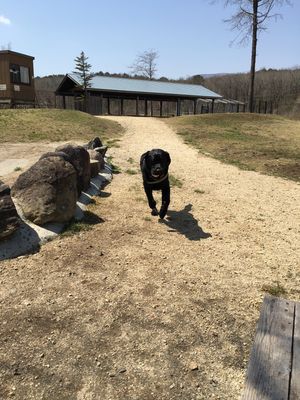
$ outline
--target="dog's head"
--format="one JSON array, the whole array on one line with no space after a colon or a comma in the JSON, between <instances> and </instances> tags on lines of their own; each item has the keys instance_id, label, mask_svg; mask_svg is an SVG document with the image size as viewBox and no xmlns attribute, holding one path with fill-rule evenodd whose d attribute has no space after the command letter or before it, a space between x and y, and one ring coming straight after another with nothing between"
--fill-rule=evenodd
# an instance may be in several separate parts
<instances>
[{"instance_id":1,"label":"dog's head","mask_svg":"<svg viewBox=\"0 0 300 400\"><path fill-rule=\"evenodd\" d=\"M164 176L168 173L168 168L171 162L171 161L169 153L161 149L154 149L150 151L149 151L142 155L143 161L144 159L144 164L149 174L154 180L158 180Z\"/></svg>"}]
</instances>

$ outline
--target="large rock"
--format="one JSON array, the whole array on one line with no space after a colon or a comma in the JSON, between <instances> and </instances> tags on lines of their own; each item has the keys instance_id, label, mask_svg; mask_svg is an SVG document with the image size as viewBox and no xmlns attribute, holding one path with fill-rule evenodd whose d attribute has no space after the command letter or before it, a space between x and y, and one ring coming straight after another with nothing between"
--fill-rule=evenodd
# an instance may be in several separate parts
<instances>
[{"instance_id":1,"label":"large rock","mask_svg":"<svg viewBox=\"0 0 300 400\"><path fill-rule=\"evenodd\" d=\"M90 168L90 157L88 151L84 147L74 144L70 143L68 144L62 145L56 148L56 152L60 152L64 153L68 156L71 163L74 167L77 173L77 180L78 194L80 194L82 190L86 190L90 184L91 173Z\"/></svg>"},{"instance_id":2,"label":"large rock","mask_svg":"<svg viewBox=\"0 0 300 400\"><path fill-rule=\"evenodd\" d=\"M89 156L90 156L90 160L97 160L99 163L99 168L100 170L103 169L105 164L103 156L101 154L94 150L88 150Z\"/></svg>"},{"instance_id":3,"label":"large rock","mask_svg":"<svg viewBox=\"0 0 300 400\"><path fill-rule=\"evenodd\" d=\"M61 157L53 156L49 156L41 159L30 168L19 176L11 190L12 197L16 200L27 219L39 225L42 225L48 222L65 222L70 220L75 214L77 197L77 176L76 171L72 164L66 161Z\"/></svg>"},{"instance_id":4,"label":"large rock","mask_svg":"<svg viewBox=\"0 0 300 400\"><path fill-rule=\"evenodd\" d=\"M84 146L88 149L94 149L100 147L104 146L103 145L101 139L99 137L95 137L95 138L88 142L88 144Z\"/></svg>"},{"instance_id":5,"label":"large rock","mask_svg":"<svg viewBox=\"0 0 300 400\"><path fill-rule=\"evenodd\" d=\"M20 224L20 220L13 202L10 195L10 188L1 181L0 182L0 240L5 239L14 233L18 228Z\"/></svg>"}]
</instances>

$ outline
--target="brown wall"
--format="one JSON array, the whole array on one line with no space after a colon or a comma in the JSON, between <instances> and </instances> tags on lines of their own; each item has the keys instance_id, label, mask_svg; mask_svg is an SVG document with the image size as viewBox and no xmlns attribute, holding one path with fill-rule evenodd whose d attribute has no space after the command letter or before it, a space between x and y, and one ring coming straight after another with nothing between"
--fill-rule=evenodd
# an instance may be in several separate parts
<instances>
[{"instance_id":1,"label":"brown wall","mask_svg":"<svg viewBox=\"0 0 300 400\"><path fill-rule=\"evenodd\" d=\"M22 54L9 51L0 51L0 85L6 85L6 90L0 90L0 101L6 100L10 100L14 103L19 103L34 102L35 98L34 82L33 78L34 74L33 67L33 57L27 56ZM20 83L16 84L10 82L10 64L15 64L29 68L30 84L26 84Z\"/></svg>"}]
</instances>

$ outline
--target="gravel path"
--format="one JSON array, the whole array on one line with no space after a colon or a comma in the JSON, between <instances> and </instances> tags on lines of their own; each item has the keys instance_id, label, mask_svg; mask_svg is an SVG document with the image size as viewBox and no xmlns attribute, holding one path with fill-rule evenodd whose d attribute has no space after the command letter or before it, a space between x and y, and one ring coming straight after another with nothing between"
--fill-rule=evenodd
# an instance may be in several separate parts
<instances>
[{"instance_id":1,"label":"gravel path","mask_svg":"<svg viewBox=\"0 0 300 400\"><path fill-rule=\"evenodd\" d=\"M0 373L0 398L12 392L15 399L50 399L107 400L238 399L241 394L250 350L263 295L263 286L280 284L286 291L283 297L299 300L300 268L300 185L290 181L241 170L201 155L186 145L162 120L149 118L109 117L124 126L127 130L118 147L110 149L113 161L123 172L116 175L94 207L104 221L90 231L48 243L36 255L3 262L0 266L2 325L0 329ZM182 188L172 187L170 209L165 222L159 223L157 217L151 217L142 187L138 166L140 155L147 150L158 147L167 150L171 156L170 173L183 182ZM12 374L18 361L20 375Z\"/></svg>"}]
</instances>

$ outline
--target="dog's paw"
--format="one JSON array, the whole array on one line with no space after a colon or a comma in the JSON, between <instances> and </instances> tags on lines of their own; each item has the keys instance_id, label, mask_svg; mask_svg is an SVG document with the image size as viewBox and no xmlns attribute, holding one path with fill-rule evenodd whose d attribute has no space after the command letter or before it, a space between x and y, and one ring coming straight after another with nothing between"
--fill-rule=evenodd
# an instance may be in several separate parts
<instances>
[{"instance_id":1,"label":"dog's paw","mask_svg":"<svg viewBox=\"0 0 300 400\"><path fill-rule=\"evenodd\" d=\"M165 210L160 210L159 215L160 219L164 219L165 216L167 211Z\"/></svg>"},{"instance_id":2,"label":"dog's paw","mask_svg":"<svg viewBox=\"0 0 300 400\"><path fill-rule=\"evenodd\" d=\"M157 209L156 208L156 207L152 209L151 214L153 216L157 216L159 214Z\"/></svg>"}]
</instances>

